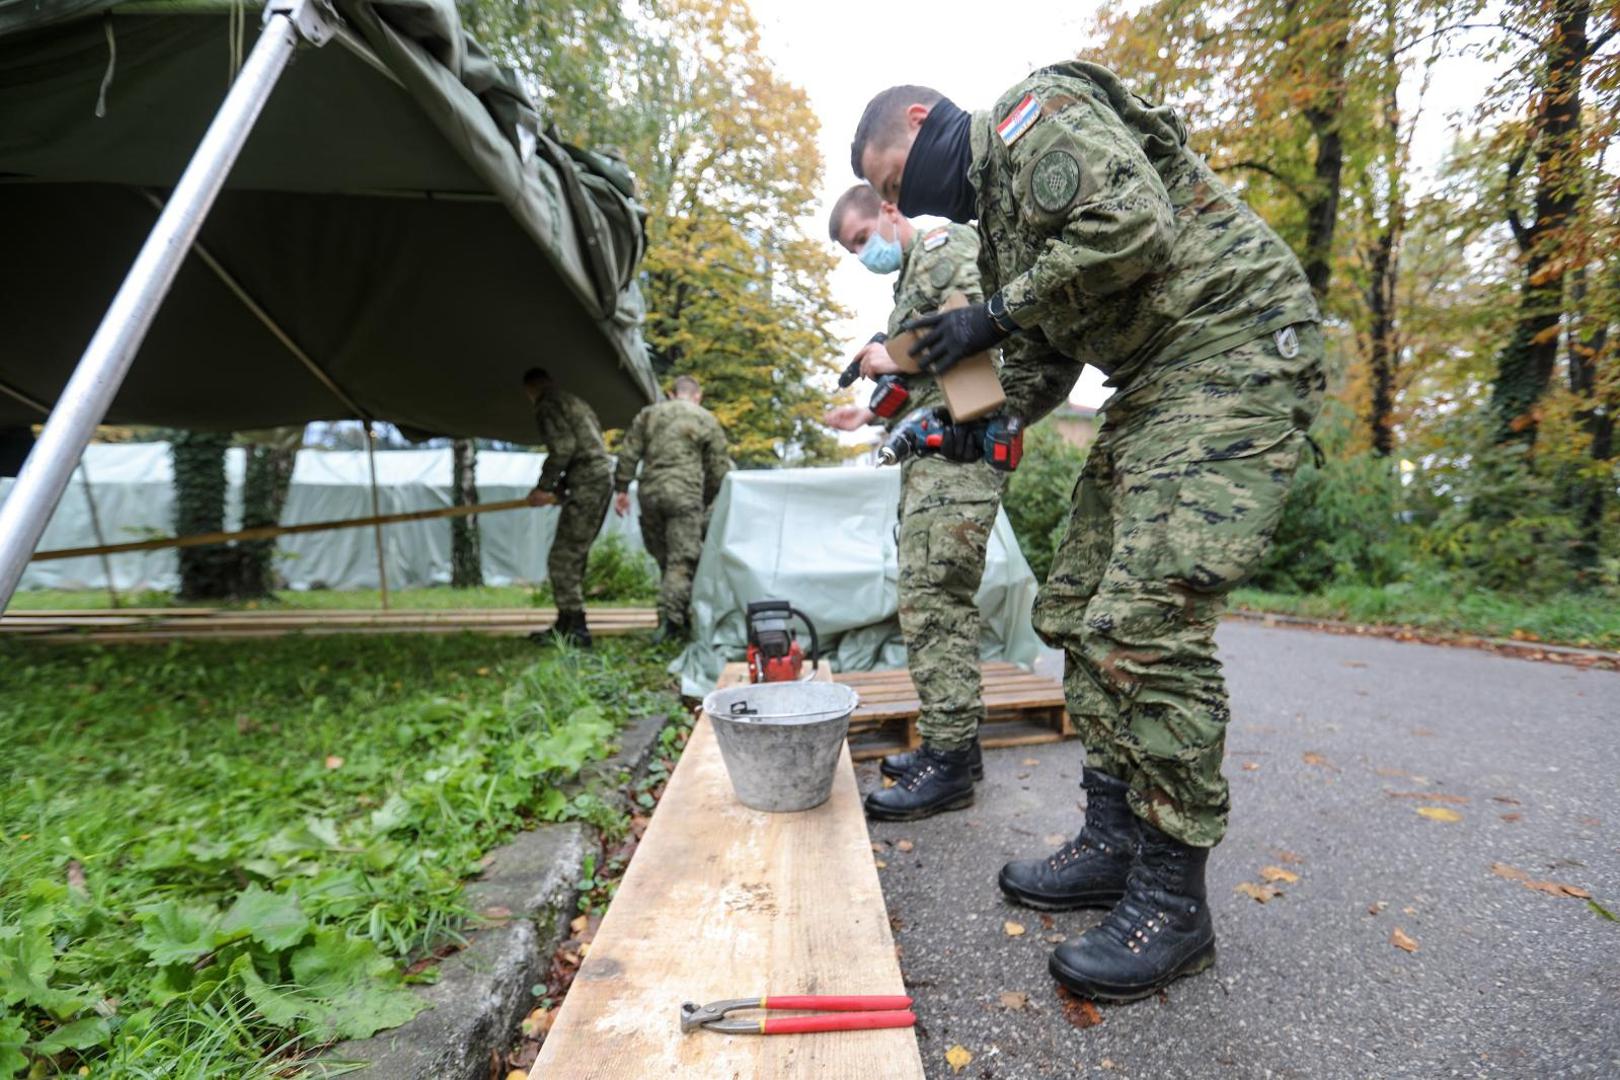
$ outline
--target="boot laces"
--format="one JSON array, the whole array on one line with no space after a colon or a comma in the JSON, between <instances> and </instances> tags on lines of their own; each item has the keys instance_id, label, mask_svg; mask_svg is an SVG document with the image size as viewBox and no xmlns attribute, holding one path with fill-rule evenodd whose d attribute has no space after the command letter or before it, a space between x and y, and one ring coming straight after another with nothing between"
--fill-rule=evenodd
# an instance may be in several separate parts
<instances>
[{"instance_id":1,"label":"boot laces","mask_svg":"<svg viewBox=\"0 0 1620 1080\"><path fill-rule=\"evenodd\" d=\"M1168 926L1171 916L1162 897L1167 886L1153 865L1143 860L1140 851L1128 875L1126 894L1099 925L1098 930L1109 935L1133 953L1140 953L1142 946ZM1162 858L1168 855L1168 861L1179 861L1179 852L1160 850L1154 853Z\"/></svg>"},{"instance_id":2,"label":"boot laces","mask_svg":"<svg viewBox=\"0 0 1620 1080\"><path fill-rule=\"evenodd\" d=\"M1111 851L1111 846L1103 841L1093 838L1090 829L1084 829L1072 839L1067 841L1045 861L1052 870L1059 870L1092 851L1098 851L1106 854Z\"/></svg>"}]
</instances>

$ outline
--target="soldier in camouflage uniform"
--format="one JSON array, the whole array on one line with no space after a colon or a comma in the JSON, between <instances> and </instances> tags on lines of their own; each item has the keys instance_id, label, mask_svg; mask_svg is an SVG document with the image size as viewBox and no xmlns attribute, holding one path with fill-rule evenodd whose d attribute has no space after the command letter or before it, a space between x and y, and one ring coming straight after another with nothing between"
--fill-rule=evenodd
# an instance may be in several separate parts
<instances>
[{"instance_id":1,"label":"soldier in camouflage uniform","mask_svg":"<svg viewBox=\"0 0 1620 1080\"><path fill-rule=\"evenodd\" d=\"M1214 962L1214 933L1205 893L1206 855L1224 834L1230 799L1220 771L1229 707L1213 635L1227 592L1252 571L1266 551L1324 391L1320 317L1300 267L1285 245L1188 150L1185 129L1172 109L1147 103L1100 66L1074 61L1038 71L1005 94L988 113L968 114L926 87L896 87L872 100L851 149L856 170L908 214L931 212L978 221L986 303L919 320L918 364L933 372L1000 342L1010 408L1031 422L1063 399L1083 362L1102 369L1115 389L1076 491L1071 520L1035 609L1036 629L1065 654L1068 707L1087 747L1085 828L1051 857L1009 863L1000 874L1001 889L1014 901L1042 908L1113 905L1104 923L1053 953L1051 973L1076 992L1108 1000L1133 1000Z\"/></svg>"},{"instance_id":2,"label":"soldier in camouflage uniform","mask_svg":"<svg viewBox=\"0 0 1620 1080\"><path fill-rule=\"evenodd\" d=\"M548 574L557 608L557 620L551 629L530 636L538 642L560 637L586 649L592 645L584 610L583 583L589 552L606 516L611 494L611 465L593 409L578 397L557 387L544 369L534 367L524 374L524 387L534 407L539 434L548 452L536 485L526 498L531 506L560 505L561 511L548 559Z\"/></svg>"},{"instance_id":3,"label":"soldier in camouflage uniform","mask_svg":"<svg viewBox=\"0 0 1620 1080\"><path fill-rule=\"evenodd\" d=\"M865 800L868 815L882 820L910 820L973 805L973 780L983 776L977 734L984 717L978 659L981 621L975 598L983 573L989 536L999 507L1004 475L983 462L961 463L938 457L911 457L902 466L899 538L899 617L910 669L922 706L917 723L924 747L884 758L881 769L898 783L872 791ZM833 206L829 224L830 237L878 274L899 271L886 333L892 336L906 320L937 310L947 297L958 291L974 302L983 298L977 265L979 242L973 229L955 223L920 233L893 205L882 203L870 185L860 184L847 191ZM903 374L875 338L860 354L864 375L900 378L909 394L904 411L945 403L936 381L925 374ZM875 422L892 428L901 415L883 420L867 407L846 406L827 413L828 424L848 431ZM929 768L936 756L968 755L970 777L943 784L943 771Z\"/></svg>"},{"instance_id":4,"label":"soldier in camouflage uniform","mask_svg":"<svg viewBox=\"0 0 1620 1080\"><path fill-rule=\"evenodd\" d=\"M640 469L638 501L643 542L660 567L661 579L659 602L660 625L655 641L686 638L693 574L700 555L710 507L730 466L725 433L713 415L701 407L702 391L697 380L685 374L675 380L673 397L640 410L620 444L614 482L617 512L622 516L629 508L628 488Z\"/></svg>"}]
</instances>

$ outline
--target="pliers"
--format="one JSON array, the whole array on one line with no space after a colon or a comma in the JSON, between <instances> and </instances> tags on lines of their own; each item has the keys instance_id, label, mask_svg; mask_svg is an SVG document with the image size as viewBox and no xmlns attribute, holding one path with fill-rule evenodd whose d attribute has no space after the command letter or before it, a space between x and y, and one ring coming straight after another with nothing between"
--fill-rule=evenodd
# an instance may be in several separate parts
<instances>
[{"instance_id":1,"label":"pliers","mask_svg":"<svg viewBox=\"0 0 1620 1080\"><path fill-rule=\"evenodd\" d=\"M683 1034L702 1028L728 1034L783 1034L907 1027L914 1026L917 1017L910 1010L912 998L905 996L873 996L774 995L751 998L719 1000L703 1006L687 1001L680 1008L680 1025ZM831 1014L727 1020L726 1013L742 1009L775 1010L820 1010Z\"/></svg>"}]
</instances>

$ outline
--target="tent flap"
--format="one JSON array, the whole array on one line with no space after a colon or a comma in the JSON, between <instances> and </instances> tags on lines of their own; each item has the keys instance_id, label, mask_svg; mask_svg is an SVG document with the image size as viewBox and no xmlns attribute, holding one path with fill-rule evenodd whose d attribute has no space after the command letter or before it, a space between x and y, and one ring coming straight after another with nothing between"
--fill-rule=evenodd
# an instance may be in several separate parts
<instances>
[{"instance_id":1,"label":"tent flap","mask_svg":"<svg viewBox=\"0 0 1620 1080\"><path fill-rule=\"evenodd\" d=\"M640 333L642 305L634 280L645 243L643 211L602 158L557 143L519 84L464 33L451 0L337 0L345 31L326 47L301 49L269 100L199 238L211 259L188 258L109 414L108 421L231 431L351 416L350 399L366 414L423 432L533 442L533 420L517 382L523 369L539 363L592 404L608 426L622 425L657 392ZM235 38L227 4L0 0L0 219L6 221L8 257L0 267L0 315L9 331L0 380L21 393L0 395L0 428L41 419L19 397L54 402L154 219L222 98L256 27ZM312 374L287 343L311 358L326 378Z\"/></svg>"}]
</instances>

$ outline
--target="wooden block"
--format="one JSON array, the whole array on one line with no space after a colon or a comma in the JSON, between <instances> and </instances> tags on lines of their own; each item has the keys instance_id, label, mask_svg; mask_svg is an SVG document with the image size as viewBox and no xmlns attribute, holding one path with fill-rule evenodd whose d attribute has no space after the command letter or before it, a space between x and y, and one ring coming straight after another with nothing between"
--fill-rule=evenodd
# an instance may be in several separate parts
<instances>
[{"instance_id":1,"label":"wooden block","mask_svg":"<svg viewBox=\"0 0 1620 1080\"><path fill-rule=\"evenodd\" d=\"M1005 395L989 353L985 352L961 360L937 380L945 398L947 407L953 420L963 422L989 415L1006 403ZM890 338L884 347L897 364L915 363L908 358L909 351L919 336L913 331ZM939 310L950 310L969 305L966 297L959 292L949 295Z\"/></svg>"},{"instance_id":2,"label":"wooden block","mask_svg":"<svg viewBox=\"0 0 1620 1080\"><path fill-rule=\"evenodd\" d=\"M845 752L829 803L799 814L767 814L747 809L735 800L707 717L700 718L531 1073L552 1080L670 1077L712 1080L719 1078L924 1077L916 1039L912 1029L759 1037L679 1032L679 1004L768 993L903 994L904 990L850 759Z\"/></svg>"}]
</instances>

